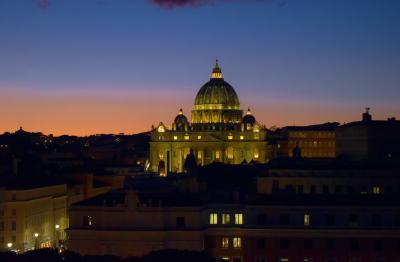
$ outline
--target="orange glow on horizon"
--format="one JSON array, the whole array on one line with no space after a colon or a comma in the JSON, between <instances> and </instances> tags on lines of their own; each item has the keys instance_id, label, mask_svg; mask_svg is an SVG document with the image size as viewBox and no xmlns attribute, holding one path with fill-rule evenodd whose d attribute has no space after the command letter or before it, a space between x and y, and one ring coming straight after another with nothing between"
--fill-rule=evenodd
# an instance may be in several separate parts
<instances>
[{"instance_id":1,"label":"orange glow on horizon","mask_svg":"<svg viewBox=\"0 0 400 262\"><path fill-rule=\"evenodd\" d=\"M34 92L30 91L24 92L9 91L3 93L0 99L1 118L0 123L0 133L7 132L14 132L21 126L27 131L58 135L66 134L83 136L95 134L116 134L120 133L131 134L149 131L152 125L157 125L162 121L168 128L172 123L181 108L189 119L193 104L195 91L178 95L169 94L164 91L148 93L134 91L120 91L112 93L108 91L93 91L61 93L53 92ZM311 104L301 104L288 101L261 101L257 98L245 97L242 101L242 108L251 107L253 114L259 122L267 127L276 126L280 127L288 125L306 125L337 121L341 123L360 120L363 107L358 105L347 106L341 105ZM400 113L398 109L381 106L373 106L372 112L374 119L385 119Z\"/></svg>"}]
</instances>

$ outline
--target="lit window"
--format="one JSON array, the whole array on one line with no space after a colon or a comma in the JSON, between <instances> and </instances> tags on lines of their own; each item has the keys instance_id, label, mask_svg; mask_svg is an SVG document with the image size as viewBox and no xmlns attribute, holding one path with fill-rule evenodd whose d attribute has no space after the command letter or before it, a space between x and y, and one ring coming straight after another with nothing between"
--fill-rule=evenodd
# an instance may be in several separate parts
<instances>
[{"instance_id":1,"label":"lit window","mask_svg":"<svg viewBox=\"0 0 400 262\"><path fill-rule=\"evenodd\" d=\"M310 214L304 214L304 226L309 226L310 224Z\"/></svg>"},{"instance_id":2,"label":"lit window","mask_svg":"<svg viewBox=\"0 0 400 262\"><path fill-rule=\"evenodd\" d=\"M200 151L198 151L198 159L202 159L202 152Z\"/></svg>"},{"instance_id":3,"label":"lit window","mask_svg":"<svg viewBox=\"0 0 400 262\"><path fill-rule=\"evenodd\" d=\"M237 237L233 238L233 247L236 248L241 248L242 244L241 246L242 242L241 244L241 237Z\"/></svg>"},{"instance_id":4,"label":"lit window","mask_svg":"<svg viewBox=\"0 0 400 262\"><path fill-rule=\"evenodd\" d=\"M234 152L233 148L228 148L227 151L227 158L230 160L234 159Z\"/></svg>"},{"instance_id":5,"label":"lit window","mask_svg":"<svg viewBox=\"0 0 400 262\"><path fill-rule=\"evenodd\" d=\"M257 149L256 149L254 153L254 159L258 159L259 157L259 153Z\"/></svg>"},{"instance_id":6,"label":"lit window","mask_svg":"<svg viewBox=\"0 0 400 262\"><path fill-rule=\"evenodd\" d=\"M163 152L160 152L159 154L159 158L160 160L164 159L164 155Z\"/></svg>"},{"instance_id":7,"label":"lit window","mask_svg":"<svg viewBox=\"0 0 400 262\"><path fill-rule=\"evenodd\" d=\"M210 224L213 225L218 224L218 214L216 213L210 213Z\"/></svg>"},{"instance_id":8,"label":"lit window","mask_svg":"<svg viewBox=\"0 0 400 262\"><path fill-rule=\"evenodd\" d=\"M238 213L236 214L235 215L235 224L239 225L243 224L243 215L242 213Z\"/></svg>"},{"instance_id":9,"label":"lit window","mask_svg":"<svg viewBox=\"0 0 400 262\"><path fill-rule=\"evenodd\" d=\"M184 138L185 140L189 140L190 136L189 138L189 135L185 135Z\"/></svg>"},{"instance_id":10,"label":"lit window","mask_svg":"<svg viewBox=\"0 0 400 262\"><path fill-rule=\"evenodd\" d=\"M240 137L240 140L244 140L244 136L242 134Z\"/></svg>"},{"instance_id":11,"label":"lit window","mask_svg":"<svg viewBox=\"0 0 400 262\"><path fill-rule=\"evenodd\" d=\"M230 214L222 214L222 224L230 224Z\"/></svg>"},{"instance_id":12,"label":"lit window","mask_svg":"<svg viewBox=\"0 0 400 262\"><path fill-rule=\"evenodd\" d=\"M229 238L227 237L222 237L222 241L221 242L222 248L228 248L229 246Z\"/></svg>"},{"instance_id":13,"label":"lit window","mask_svg":"<svg viewBox=\"0 0 400 262\"><path fill-rule=\"evenodd\" d=\"M199 140L203 139L202 138L202 136L200 135L196 138Z\"/></svg>"},{"instance_id":14,"label":"lit window","mask_svg":"<svg viewBox=\"0 0 400 262\"><path fill-rule=\"evenodd\" d=\"M86 226L92 226L93 224L93 220L91 216L84 216L83 219L83 225Z\"/></svg>"},{"instance_id":15,"label":"lit window","mask_svg":"<svg viewBox=\"0 0 400 262\"><path fill-rule=\"evenodd\" d=\"M220 159L220 151L216 151L215 153L215 157L216 159Z\"/></svg>"},{"instance_id":16,"label":"lit window","mask_svg":"<svg viewBox=\"0 0 400 262\"><path fill-rule=\"evenodd\" d=\"M259 134L257 133L255 134L254 135L254 139L257 140L259 139Z\"/></svg>"},{"instance_id":17,"label":"lit window","mask_svg":"<svg viewBox=\"0 0 400 262\"><path fill-rule=\"evenodd\" d=\"M175 141L176 140L179 138L176 136L173 137Z\"/></svg>"},{"instance_id":18,"label":"lit window","mask_svg":"<svg viewBox=\"0 0 400 262\"><path fill-rule=\"evenodd\" d=\"M380 194L380 187L378 186L374 186L373 189L373 194Z\"/></svg>"},{"instance_id":19,"label":"lit window","mask_svg":"<svg viewBox=\"0 0 400 262\"><path fill-rule=\"evenodd\" d=\"M233 140L233 135L229 134L228 136L228 140Z\"/></svg>"}]
</instances>

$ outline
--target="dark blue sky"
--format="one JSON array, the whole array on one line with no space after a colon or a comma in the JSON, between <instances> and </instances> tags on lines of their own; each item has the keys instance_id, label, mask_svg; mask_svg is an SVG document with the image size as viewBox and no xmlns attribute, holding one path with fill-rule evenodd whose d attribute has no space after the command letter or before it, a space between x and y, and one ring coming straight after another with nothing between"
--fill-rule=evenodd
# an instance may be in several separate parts
<instances>
[{"instance_id":1,"label":"dark blue sky","mask_svg":"<svg viewBox=\"0 0 400 262\"><path fill-rule=\"evenodd\" d=\"M208 78L216 56L218 56L226 80L234 86L244 107L251 106L266 125L303 124L321 121L350 121L349 116L358 118L364 106L371 106L379 117L400 116L400 0L330 0L214 1L209 5L168 8L158 6L149 0L52 0L47 8L40 7L37 1L25 0L0 0L0 87L4 100L18 102L24 95L32 99L28 106L22 105L12 119L6 119L0 129L9 130L20 124L35 129L36 125L28 122L30 112L36 112L34 120L40 124L40 106L64 95L84 111L82 96L91 97L92 108L100 107L109 96L114 97L105 104L112 106L120 106L119 95L123 100L131 96L133 101L148 101L144 105L160 108L154 111L144 120L138 120L136 127L134 113L128 123L121 120L119 128L109 129L107 125L94 127L92 132L107 131L140 131L159 121L171 121L180 105L187 111L191 109L196 92ZM86 133L81 130L60 128L54 124L43 131ZM15 102L0 109L14 112ZM318 109L330 108L321 116ZM152 115L162 111L171 115ZM59 114L68 114L68 110L60 110ZM288 110L286 115L277 114L283 110ZM71 118L70 126L78 126ZM132 112L138 110L132 102ZM98 113L94 110L86 115ZM350 110L347 115L343 108Z\"/></svg>"}]
</instances>

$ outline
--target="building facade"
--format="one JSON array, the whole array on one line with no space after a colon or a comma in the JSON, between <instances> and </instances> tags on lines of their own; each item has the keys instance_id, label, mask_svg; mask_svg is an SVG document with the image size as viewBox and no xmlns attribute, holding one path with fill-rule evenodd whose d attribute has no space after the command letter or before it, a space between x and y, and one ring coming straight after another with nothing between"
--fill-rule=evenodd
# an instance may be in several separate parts
<instances>
[{"instance_id":1,"label":"building facade","mask_svg":"<svg viewBox=\"0 0 400 262\"><path fill-rule=\"evenodd\" d=\"M341 125L337 130L336 144L337 148L337 156L345 158L354 161L391 161L396 162L400 161L400 121L392 117L385 120L373 120L368 107L362 117L362 121L357 121Z\"/></svg>"},{"instance_id":2,"label":"building facade","mask_svg":"<svg viewBox=\"0 0 400 262\"><path fill-rule=\"evenodd\" d=\"M175 119L170 130L165 124L161 123L151 131L150 152L150 162L149 171L165 174L172 172L183 172L185 168L185 162L188 155L192 154L198 166L205 165L214 162L220 162L234 164L240 164L246 162L253 162L265 163L269 161L269 149L267 141L267 130L257 122L249 109L244 116L240 104L238 96L232 86L223 79L218 62L213 70L211 79L199 91L195 99L195 103L190 123L181 109Z\"/></svg>"},{"instance_id":3,"label":"building facade","mask_svg":"<svg viewBox=\"0 0 400 262\"><path fill-rule=\"evenodd\" d=\"M26 251L31 249L49 247L58 247L61 242L65 239L65 234L64 229L68 227L67 204L68 206L67 191L67 184L59 184L61 185L33 186L31 187L26 185L22 186L4 188L0 188L0 240L1 250L9 250Z\"/></svg>"},{"instance_id":4,"label":"building facade","mask_svg":"<svg viewBox=\"0 0 400 262\"><path fill-rule=\"evenodd\" d=\"M141 256L155 250L171 249L204 251L211 255L233 262L256 262L275 261L279 262L300 261L324 261L328 262L351 261L400 261L400 208L396 200L397 194L362 194L358 192L350 193L320 195L307 193L282 196L275 194L239 194L233 193L217 196L170 192L134 192L130 190L114 192L74 205L70 212L70 227L68 231L68 248L73 251L88 255L107 254L122 256Z\"/></svg>"},{"instance_id":5,"label":"building facade","mask_svg":"<svg viewBox=\"0 0 400 262\"><path fill-rule=\"evenodd\" d=\"M336 158L336 130L340 123L325 123L325 124L305 126L288 126L275 131L272 139L274 147L274 151L277 157L293 157L296 149L300 150L301 157L312 158Z\"/></svg>"}]
</instances>

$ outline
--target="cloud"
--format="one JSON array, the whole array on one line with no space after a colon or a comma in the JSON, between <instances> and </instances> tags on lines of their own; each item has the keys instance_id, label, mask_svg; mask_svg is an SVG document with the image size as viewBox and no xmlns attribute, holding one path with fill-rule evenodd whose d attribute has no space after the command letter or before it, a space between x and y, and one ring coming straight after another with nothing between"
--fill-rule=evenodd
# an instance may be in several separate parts
<instances>
[{"instance_id":1,"label":"cloud","mask_svg":"<svg viewBox=\"0 0 400 262\"><path fill-rule=\"evenodd\" d=\"M151 2L159 6L169 8L177 7L194 6L198 6L211 3L216 1L208 0L151 0Z\"/></svg>"},{"instance_id":2,"label":"cloud","mask_svg":"<svg viewBox=\"0 0 400 262\"><path fill-rule=\"evenodd\" d=\"M188 7L197 7L209 4L220 3L246 2L277 2L280 6L283 2L285 4L287 0L146 0L149 2L163 8L167 8ZM33 0L39 8L47 9L50 5L53 0ZM102 5L111 3L111 0L97 0L96 3ZM129 0L133 3L138 0Z\"/></svg>"},{"instance_id":3,"label":"cloud","mask_svg":"<svg viewBox=\"0 0 400 262\"><path fill-rule=\"evenodd\" d=\"M275 0L150 0L153 4L166 8L185 7L190 6L195 7L219 2L223 2L227 3L232 2L271 2Z\"/></svg>"}]
</instances>

